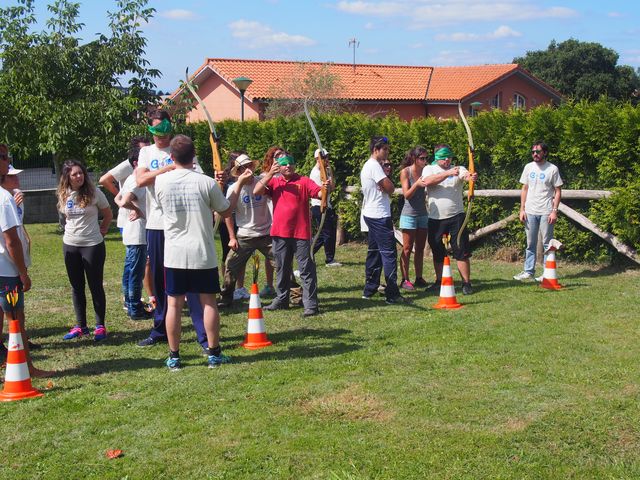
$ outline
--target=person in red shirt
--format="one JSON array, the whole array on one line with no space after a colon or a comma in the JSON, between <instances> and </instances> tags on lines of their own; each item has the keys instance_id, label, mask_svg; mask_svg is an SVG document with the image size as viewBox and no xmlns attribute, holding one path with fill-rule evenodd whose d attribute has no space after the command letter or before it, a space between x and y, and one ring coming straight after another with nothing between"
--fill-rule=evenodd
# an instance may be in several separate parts
<instances>
[{"instance_id":1,"label":"person in red shirt","mask_svg":"<svg viewBox=\"0 0 640 480\"><path fill-rule=\"evenodd\" d=\"M287 309L289 305L289 286L293 268L293 255L297 257L303 291L304 317L318 315L317 282L316 270L310 250L311 231L309 202L311 198L322 198L322 188L307 176L301 176L295 172L295 161L292 155L284 150L275 155L273 164L270 169L257 183L254 189L254 195L270 195L273 203L273 218L270 234L272 238L272 248L276 266L276 298L264 310L274 310Z\"/></svg>"}]
</instances>

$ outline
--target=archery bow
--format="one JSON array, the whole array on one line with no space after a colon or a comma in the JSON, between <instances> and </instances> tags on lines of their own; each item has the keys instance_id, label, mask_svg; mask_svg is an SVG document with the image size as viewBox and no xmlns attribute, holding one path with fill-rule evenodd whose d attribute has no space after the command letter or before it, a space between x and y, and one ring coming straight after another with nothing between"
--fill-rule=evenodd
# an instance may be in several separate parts
<instances>
[{"instance_id":1,"label":"archery bow","mask_svg":"<svg viewBox=\"0 0 640 480\"><path fill-rule=\"evenodd\" d=\"M458 105L458 110L466 131L468 139L468 157L469 165L468 170L471 176L475 173L474 156L474 144L471 130L463 111L461 101ZM470 218L471 209L474 196L474 180L469 180L467 209L464 221L458 233L456 242L459 248L462 234L467 225Z\"/></svg>"},{"instance_id":2,"label":"archery bow","mask_svg":"<svg viewBox=\"0 0 640 480\"><path fill-rule=\"evenodd\" d=\"M215 129L215 125L204 103L197 93L194 87L190 82L188 74L188 66L185 72L185 84L191 94L192 94L203 111L207 120L210 132L209 140L212 152L212 160L214 172L215 173L223 170L222 163L219 151L219 138ZM220 223L220 216L216 214L216 218L214 226L214 235L218 228ZM222 189L224 185L220 184L220 188Z\"/></svg>"},{"instance_id":3,"label":"archery bow","mask_svg":"<svg viewBox=\"0 0 640 480\"><path fill-rule=\"evenodd\" d=\"M321 160L318 164L320 172L321 180L323 183L322 190L322 196L320 208L321 210L321 219L316 234L313 239L311 245L312 259L314 259L314 248L320 235L325 221L328 203L328 189L324 184L327 180L327 175L326 166L322 158L322 154L320 152ZM311 117L309 110L308 111L307 98L304 101L304 112L317 143L319 149L322 153L323 149L321 141Z\"/></svg>"}]
</instances>

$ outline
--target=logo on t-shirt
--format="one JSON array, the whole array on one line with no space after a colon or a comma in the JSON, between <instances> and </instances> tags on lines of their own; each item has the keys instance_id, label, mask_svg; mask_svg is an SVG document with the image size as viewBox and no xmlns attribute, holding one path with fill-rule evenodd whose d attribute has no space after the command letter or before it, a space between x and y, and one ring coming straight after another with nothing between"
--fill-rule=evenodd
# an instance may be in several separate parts
<instances>
[{"instance_id":1,"label":"logo on t-shirt","mask_svg":"<svg viewBox=\"0 0 640 480\"><path fill-rule=\"evenodd\" d=\"M150 166L152 170L155 170L159 168L159 161L158 159L154 159L150 162Z\"/></svg>"},{"instance_id":2,"label":"logo on t-shirt","mask_svg":"<svg viewBox=\"0 0 640 480\"><path fill-rule=\"evenodd\" d=\"M73 209L74 205L74 204L73 200L68 200L66 203L66 208L69 209Z\"/></svg>"},{"instance_id":3,"label":"logo on t-shirt","mask_svg":"<svg viewBox=\"0 0 640 480\"><path fill-rule=\"evenodd\" d=\"M242 202L246 204L250 203L250 195L244 195L242 198Z\"/></svg>"},{"instance_id":4,"label":"logo on t-shirt","mask_svg":"<svg viewBox=\"0 0 640 480\"><path fill-rule=\"evenodd\" d=\"M263 196L261 195L255 195L254 198L256 202L260 202Z\"/></svg>"},{"instance_id":5,"label":"logo on t-shirt","mask_svg":"<svg viewBox=\"0 0 640 480\"><path fill-rule=\"evenodd\" d=\"M541 172L539 175L539 179L542 180L544 180L546 176L545 175L545 174Z\"/></svg>"},{"instance_id":6,"label":"logo on t-shirt","mask_svg":"<svg viewBox=\"0 0 640 480\"><path fill-rule=\"evenodd\" d=\"M535 172L531 172L529 176L531 179L535 179L536 178L536 174Z\"/></svg>"}]
</instances>

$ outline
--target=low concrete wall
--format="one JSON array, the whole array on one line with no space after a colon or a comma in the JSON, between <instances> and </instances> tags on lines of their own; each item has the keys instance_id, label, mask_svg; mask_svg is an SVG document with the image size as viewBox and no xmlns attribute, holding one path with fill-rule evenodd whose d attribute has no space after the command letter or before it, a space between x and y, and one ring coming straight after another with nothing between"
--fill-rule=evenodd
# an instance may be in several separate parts
<instances>
[{"instance_id":1,"label":"low concrete wall","mask_svg":"<svg viewBox=\"0 0 640 480\"><path fill-rule=\"evenodd\" d=\"M32 190L24 191L24 197L25 213L24 224L49 223L58 223L57 200L55 189L43 189L41 190ZM108 192L104 192L111 206L114 213L114 221L117 214L117 208L114 203L112 195Z\"/></svg>"}]
</instances>

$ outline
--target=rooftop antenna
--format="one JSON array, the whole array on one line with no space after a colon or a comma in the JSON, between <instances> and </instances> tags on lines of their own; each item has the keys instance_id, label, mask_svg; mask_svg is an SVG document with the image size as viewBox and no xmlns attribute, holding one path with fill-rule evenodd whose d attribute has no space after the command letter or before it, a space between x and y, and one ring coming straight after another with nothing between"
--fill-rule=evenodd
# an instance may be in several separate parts
<instances>
[{"instance_id":1,"label":"rooftop antenna","mask_svg":"<svg viewBox=\"0 0 640 480\"><path fill-rule=\"evenodd\" d=\"M349 40L349 47L353 47L353 72L355 76L356 70L356 50L359 46L360 43L355 37Z\"/></svg>"}]
</instances>

